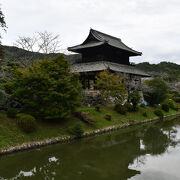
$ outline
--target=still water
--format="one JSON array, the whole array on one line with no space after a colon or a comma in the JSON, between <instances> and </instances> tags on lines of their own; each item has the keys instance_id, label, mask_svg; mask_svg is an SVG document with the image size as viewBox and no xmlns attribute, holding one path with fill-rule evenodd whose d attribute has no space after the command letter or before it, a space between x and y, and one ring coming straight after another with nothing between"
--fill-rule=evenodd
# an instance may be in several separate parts
<instances>
[{"instance_id":1,"label":"still water","mask_svg":"<svg viewBox=\"0 0 180 180\"><path fill-rule=\"evenodd\" d=\"M138 126L128 129L112 133L75 141L68 144L62 144L28 152L24 152L4 157L0 157L0 180L14 180L19 179L56 180L101 180L99 179L108 180L180 180L180 119L175 119L175 120L159 122L142 126Z\"/></svg>"}]
</instances>

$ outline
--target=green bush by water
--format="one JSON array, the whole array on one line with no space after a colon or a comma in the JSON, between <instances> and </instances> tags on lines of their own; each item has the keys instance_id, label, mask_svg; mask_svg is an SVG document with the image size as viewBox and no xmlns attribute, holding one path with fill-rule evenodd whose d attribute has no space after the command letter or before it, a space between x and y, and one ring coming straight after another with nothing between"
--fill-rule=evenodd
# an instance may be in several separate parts
<instances>
[{"instance_id":1,"label":"green bush by water","mask_svg":"<svg viewBox=\"0 0 180 180\"><path fill-rule=\"evenodd\" d=\"M107 114L106 113L105 118L106 120L111 121L112 119L111 115Z\"/></svg>"},{"instance_id":2,"label":"green bush by water","mask_svg":"<svg viewBox=\"0 0 180 180\"><path fill-rule=\"evenodd\" d=\"M133 105L127 102L124 104L124 105L128 112L132 112L134 110Z\"/></svg>"},{"instance_id":3,"label":"green bush by water","mask_svg":"<svg viewBox=\"0 0 180 180\"><path fill-rule=\"evenodd\" d=\"M114 108L115 111L120 114L125 115L127 111L126 107L120 104L116 104Z\"/></svg>"},{"instance_id":4,"label":"green bush by water","mask_svg":"<svg viewBox=\"0 0 180 180\"><path fill-rule=\"evenodd\" d=\"M84 132L83 126L79 123L75 124L76 125L72 128L71 132L72 130L72 134L76 135L75 136L79 138L82 137L82 136Z\"/></svg>"},{"instance_id":5,"label":"green bush by water","mask_svg":"<svg viewBox=\"0 0 180 180\"><path fill-rule=\"evenodd\" d=\"M154 112L154 114L160 118L161 119L163 119L164 116L162 110L160 109L156 109Z\"/></svg>"},{"instance_id":6,"label":"green bush by water","mask_svg":"<svg viewBox=\"0 0 180 180\"><path fill-rule=\"evenodd\" d=\"M18 127L20 127L24 132L29 133L34 132L36 129L36 121L34 117L30 115L26 114L18 114L17 117L17 123Z\"/></svg>"}]
</instances>

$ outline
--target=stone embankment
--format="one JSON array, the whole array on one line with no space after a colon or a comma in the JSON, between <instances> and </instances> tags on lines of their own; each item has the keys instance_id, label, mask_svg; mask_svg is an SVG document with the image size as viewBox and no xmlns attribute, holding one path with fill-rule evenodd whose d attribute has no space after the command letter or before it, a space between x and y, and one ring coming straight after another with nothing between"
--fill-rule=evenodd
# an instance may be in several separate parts
<instances>
[{"instance_id":1,"label":"stone embankment","mask_svg":"<svg viewBox=\"0 0 180 180\"><path fill-rule=\"evenodd\" d=\"M46 146L55 144L60 143L70 142L71 141L77 139L77 137L73 136L60 136L62 137L57 137L49 139L43 140L44 141L32 142L24 143L20 145L16 146L0 151L0 155L4 155L13 153L27 150L36 149ZM156 118L150 119L135 123L130 124L116 125L109 127L104 128L91 131L86 131L82 136L82 138L91 136L95 136L101 134L113 131L116 131L120 129L124 129L132 126L144 124L153 122L159 120L159 119L157 116ZM163 117L166 118L166 119L172 117L180 116L180 113L178 113L174 114L165 116Z\"/></svg>"}]
</instances>

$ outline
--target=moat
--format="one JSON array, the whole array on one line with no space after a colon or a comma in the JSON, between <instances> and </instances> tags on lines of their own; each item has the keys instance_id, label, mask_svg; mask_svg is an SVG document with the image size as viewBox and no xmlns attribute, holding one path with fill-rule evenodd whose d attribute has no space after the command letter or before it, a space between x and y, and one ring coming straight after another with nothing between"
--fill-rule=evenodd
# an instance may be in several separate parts
<instances>
[{"instance_id":1,"label":"moat","mask_svg":"<svg viewBox=\"0 0 180 180\"><path fill-rule=\"evenodd\" d=\"M180 159L180 118L169 121L160 121L155 123L138 126L99 136L82 139L65 144L61 144L31 151L18 153L11 155L0 157L0 180L32 179L61 180L97 180L101 179L112 180L169 180L171 179L176 180L180 179L180 173L179 169Z\"/></svg>"}]
</instances>

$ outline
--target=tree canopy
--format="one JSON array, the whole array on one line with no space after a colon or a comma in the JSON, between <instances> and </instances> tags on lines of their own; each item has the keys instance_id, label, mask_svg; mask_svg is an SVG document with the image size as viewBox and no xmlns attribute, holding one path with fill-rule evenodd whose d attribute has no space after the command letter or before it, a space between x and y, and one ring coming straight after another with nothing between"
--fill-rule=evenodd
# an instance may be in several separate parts
<instances>
[{"instance_id":1,"label":"tree canopy","mask_svg":"<svg viewBox=\"0 0 180 180\"><path fill-rule=\"evenodd\" d=\"M101 94L104 98L107 103L112 97L115 101L115 103L122 103L124 101L126 93L125 85L123 81L123 78L116 74L109 72L111 71L106 70L102 72L97 76L97 80L96 87L100 90Z\"/></svg>"},{"instance_id":2,"label":"tree canopy","mask_svg":"<svg viewBox=\"0 0 180 180\"><path fill-rule=\"evenodd\" d=\"M0 26L4 31L6 28L6 26L5 17L0 7ZM0 42L0 58L2 58L4 54L3 55L3 51L1 45L1 40ZM2 37L0 33L0 35L0 40Z\"/></svg>"},{"instance_id":3,"label":"tree canopy","mask_svg":"<svg viewBox=\"0 0 180 180\"><path fill-rule=\"evenodd\" d=\"M159 104L165 100L167 96L168 92L168 86L164 81L162 78L153 78L155 79L145 81L145 85L143 89L143 92L145 100L151 105Z\"/></svg>"},{"instance_id":4,"label":"tree canopy","mask_svg":"<svg viewBox=\"0 0 180 180\"><path fill-rule=\"evenodd\" d=\"M61 55L53 59L45 60L41 60L26 69L17 68L14 72L13 79L4 84L5 89L6 93L10 94L11 99L20 102L21 106L21 111L32 115L38 118L45 119L60 119L67 118L74 110L79 103L79 88L80 90L79 75L77 74L72 74L70 70L69 64L65 58Z\"/></svg>"}]
</instances>

